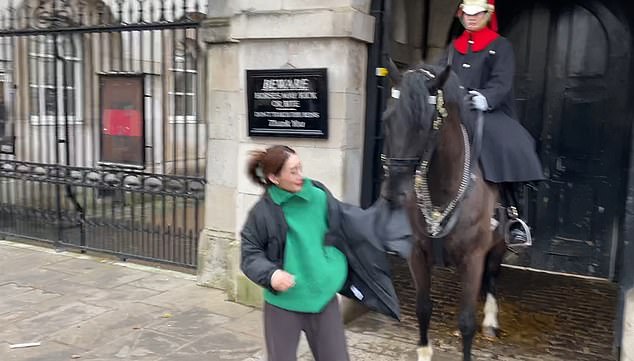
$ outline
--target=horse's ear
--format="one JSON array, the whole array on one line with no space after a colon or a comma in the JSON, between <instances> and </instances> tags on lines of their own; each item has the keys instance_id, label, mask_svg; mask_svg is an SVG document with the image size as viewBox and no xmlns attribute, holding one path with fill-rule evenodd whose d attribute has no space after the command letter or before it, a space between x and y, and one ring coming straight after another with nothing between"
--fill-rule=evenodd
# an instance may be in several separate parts
<instances>
[{"instance_id":1,"label":"horse's ear","mask_svg":"<svg viewBox=\"0 0 634 361\"><path fill-rule=\"evenodd\" d=\"M388 76L393 83L394 84L399 84L402 78L402 75L395 63L393 61L391 57L387 57L387 64Z\"/></svg>"}]
</instances>

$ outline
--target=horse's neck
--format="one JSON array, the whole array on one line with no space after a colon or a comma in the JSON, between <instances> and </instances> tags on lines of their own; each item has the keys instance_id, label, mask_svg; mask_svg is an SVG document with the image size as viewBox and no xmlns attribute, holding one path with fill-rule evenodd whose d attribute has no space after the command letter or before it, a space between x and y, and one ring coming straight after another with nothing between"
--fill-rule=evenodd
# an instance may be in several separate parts
<instances>
[{"instance_id":1,"label":"horse's neck","mask_svg":"<svg viewBox=\"0 0 634 361\"><path fill-rule=\"evenodd\" d=\"M438 135L439 137L436 149L432 156L428 175L428 179L431 198L434 204L440 206L445 205L455 197L458 191L463 174L465 157L463 134L457 114L449 110L449 115Z\"/></svg>"}]
</instances>

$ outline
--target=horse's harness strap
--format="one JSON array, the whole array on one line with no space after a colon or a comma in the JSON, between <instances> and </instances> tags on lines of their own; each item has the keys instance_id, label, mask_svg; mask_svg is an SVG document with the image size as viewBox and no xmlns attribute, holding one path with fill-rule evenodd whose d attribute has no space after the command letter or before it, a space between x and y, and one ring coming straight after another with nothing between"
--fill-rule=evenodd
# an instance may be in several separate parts
<instances>
[{"instance_id":1,"label":"horse's harness strap","mask_svg":"<svg viewBox=\"0 0 634 361\"><path fill-rule=\"evenodd\" d=\"M477 120L473 142L471 143L470 160L468 160L469 165L469 169L467 173L463 173L463 182L465 179L465 174L468 174L471 178L474 173L475 168L478 163L481 149L483 129L484 120L483 112L479 111L478 112ZM428 234L432 238L442 238L452 231L457 222L460 211L461 202L470 189L473 182L468 181L467 188L461 193L459 189L458 196L455 201L455 206L449 217L442 226L442 230L435 236ZM468 139L464 130L462 127L464 140L465 150L468 150ZM463 172L467 168L466 164ZM468 153L464 155L467 157Z\"/></svg>"},{"instance_id":2,"label":"horse's harness strap","mask_svg":"<svg viewBox=\"0 0 634 361\"><path fill-rule=\"evenodd\" d=\"M433 206L428 186L427 175L429 168L429 162L423 161L416 171L414 186L416 194L417 205L425 220L427 227L428 236L432 238L441 238L445 236L450 232L457 221L458 212L455 212L470 185L472 164L472 155L467 133L464 127L461 124L461 131L463 136L463 140L465 156L461 180L456 197L450 201L444 209Z\"/></svg>"},{"instance_id":3,"label":"horse's harness strap","mask_svg":"<svg viewBox=\"0 0 634 361\"><path fill-rule=\"evenodd\" d=\"M436 117L432 124L429 137L430 140L425 148L421 157L421 164L428 164L437 146L438 140L438 134L444 123L444 120L448 117L448 113L445 104L443 91L440 88L435 95L429 97L429 103L434 105L436 109Z\"/></svg>"},{"instance_id":4,"label":"horse's harness strap","mask_svg":"<svg viewBox=\"0 0 634 361\"><path fill-rule=\"evenodd\" d=\"M471 183L471 178L478 160L481 147L483 124L483 112L478 112L474 142L470 144L467 133L462 123L461 130L463 136L464 158L462 176L456 197L448 203L444 210L433 206L427 182L427 175L429 168L429 162L438 142L438 133L448 115L444 102L443 90L439 90L433 100L437 111L437 117L433 124L428 144L422 156L420 165L416 170L414 184L418 208L424 216L427 229L428 236L432 238L443 238L451 231L457 222L459 213L457 210Z\"/></svg>"},{"instance_id":5,"label":"horse's harness strap","mask_svg":"<svg viewBox=\"0 0 634 361\"><path fill-rule=\"evenodd\" d=\"M473 173L475 167L478 163L481 151L483 134L484 118L484 113L478 109L477 113L476 124L473 142L472 143L472 147L471 156L472 154L471 168L470 172Z\"/></svg>"}]
</instances>

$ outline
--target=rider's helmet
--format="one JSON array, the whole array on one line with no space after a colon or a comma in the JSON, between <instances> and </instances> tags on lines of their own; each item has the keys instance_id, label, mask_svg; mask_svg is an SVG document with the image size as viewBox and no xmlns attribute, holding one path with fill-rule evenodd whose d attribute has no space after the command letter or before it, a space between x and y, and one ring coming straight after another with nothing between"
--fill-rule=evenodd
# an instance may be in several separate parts
<instances>
[{"instance_id":1,"label":"rider's helmet","mask_svg":"<svg viewBox=\"0 0 634 361\"><path fill-rule=\"evenodd\" d=\"M460 11L464 12L465 14L472 15L485 11L490 14L494 11L494 6L492 2L490 3L486 0L463 0L460 5Z\"/></svg>"}]
</instances>

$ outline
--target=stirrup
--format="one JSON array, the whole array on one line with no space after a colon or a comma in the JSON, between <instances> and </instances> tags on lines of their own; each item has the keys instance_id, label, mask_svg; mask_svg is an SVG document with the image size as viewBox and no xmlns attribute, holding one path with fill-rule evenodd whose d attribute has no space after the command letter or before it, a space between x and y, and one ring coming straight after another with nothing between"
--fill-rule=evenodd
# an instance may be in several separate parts
<instances>
[{"instance_id":1,"label":"stirrup","mask_svg":"<svg viewBox=\"0 0 634 361\"><path fill-rule=\"evenodd\" d=\"M520 218L516 218L514 219L508 219L505 226L504 235L505 241L508 247L528 247L532 245L532 238L529 226ZM511 237L511 229L514 224L518 223L526 235L526 240L522 243L510 243Z\"/></svg>"}]
</instances>

